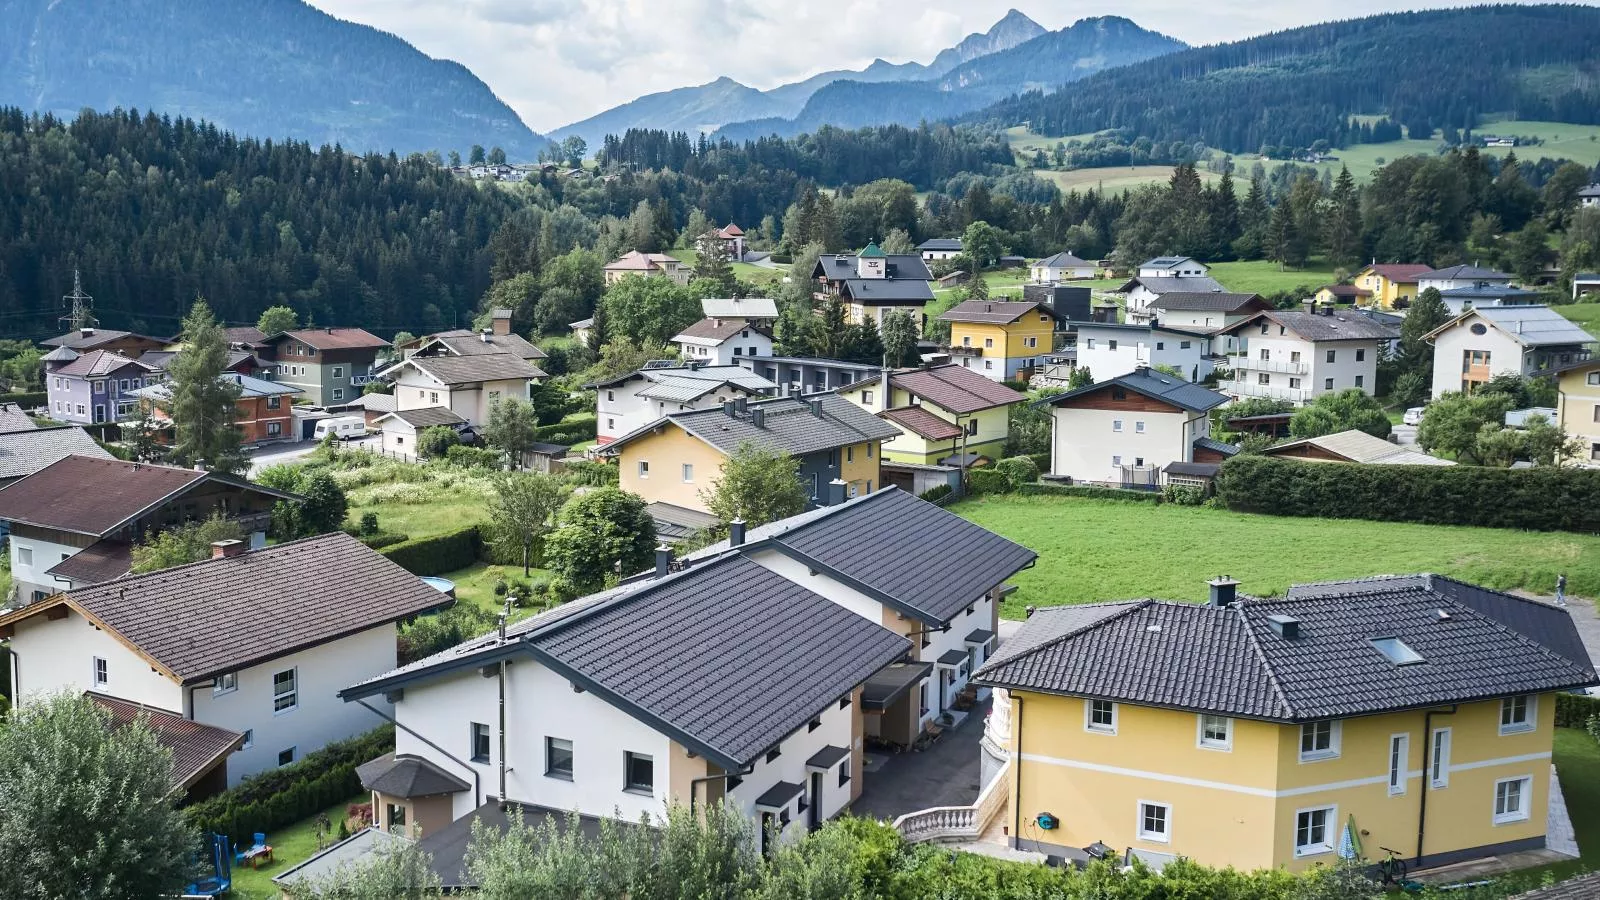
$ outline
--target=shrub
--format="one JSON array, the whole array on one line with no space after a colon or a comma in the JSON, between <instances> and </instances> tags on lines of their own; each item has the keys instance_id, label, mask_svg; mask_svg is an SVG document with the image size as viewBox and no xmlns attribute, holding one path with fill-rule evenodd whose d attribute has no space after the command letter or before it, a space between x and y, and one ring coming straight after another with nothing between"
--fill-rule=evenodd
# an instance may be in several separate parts
<instances>
[{"instance_id":1,"label":"shrub","mask_svg":"<svg viewBox=\"0 0 1600 900\"><path fill-rule=\"evenodd\" d=\"M1600 470L1546 467L1516 470L1473 466L1388 466L1302 461L1243 455L1225 461L1217 479L1217 493L1231 510L1281 515L1361 519L1588 533L1600 532Z\"/></svg>"},{"instance_id":2,"label":"shrub","mask_svg":"<svg viewBox=\"0 0 1600 900\"><path fill-rule=\"evenodd\" d=\"M1040 452L1026 455L1034 464L1039 473L1046 473L1050 471L1051 461L1051 452Z\"/></svg>"},{"instance_id":3,"label":"shrub","mask_svg":"<svg viewBox=\"0 0 1600 900\"><path fill-rule=\"evenodd\" d=\"M1203 504L1207 498L1203 489L1195 486L1169 484L1162 489L1161 496L1163 502L1187 506L1198 506Z\"/></svg>"},{"instance_id":4,"label":"shrub","mask_svg":"<svg viewBox=\"0 0 1600 900\"><path fill-rule=\"evenodd\" d=\"M1009 492L1012 488L1012 484L1003 472L993 469L983 468L970 470L967 474L967 485L969 493L973 495L994 494Z\"/></svg>"},{"instance_id":5,"label":"shrub","mask_svg":"<svg viewBox=\"0 0 1600 900\"><path fill-rule=\"evenodd\" d=\"M460 603L438 614L418 617L412 624L402 629L398 637L398 661L402 665L427 657L488 632L496 626L496 616L470 603Z\"/></svg>"},{"instance_id":6,"label":"shrub","mask_svg":"<svg viewBox=\"0 0 1600 900\"><path fill-rule=\"evenodd\" d=\"M226 835L237 841L257 832L269 832L313 815L323 809L362 793L362 787L355 771L356 766L393 749L394 733L392 725L385 725L365 735L330 744L291 765L269 770L246 779L235 787L188 807L185 812L189 820L198 830Z\"/></svg>"},{"instance_id":7,"label":"shrub","mask_svg":"<svg viewBox=\"0 0 1600 900\"><path fill-rule=\"evenodd\" d=\"M379 522L377 513L369 511L362 514L359 521L359 534L365 536L376 535L379 531Z\"/></svg>"},{"instance_id":8,"label":"shrub","mask_svg":"<svg viewBox=\"0 0 1600 900\"><path fill-rule=\"evenodd\" d=\"M1035 483L1022 486L1018 492L1026 496L1067 496L1094 499L1157 503L1163 498L1157 492L1151 492L1082 485L1074 485L1047 483Z\"/></svg>"},{"instance_id":9,"label":"shrub","mask_svg":"<svg viewBox=\"0 0 1600 900\"><path fill-rule=\"evenodd\" d=\"M1600 698L1585 694L1563 693L1556 695L1555 727L1584 728L1595 717L1600 715Z\"/></svg>"},{"instance_id":10,"label":"shrub","mask_svg":"<svg viewBox=\"0 0 1600 900\"><path fill-rule=\"evenodd\" d=\"M405 541L378 551L392 561L418 576L438 575L458 570L474 564L478 559L481 542L478 526L473 525L435 536Z\"/></svg>"},{"instance_id":11,"label":"shrub","mask_svg":"<svg viewBox=\"0 0 1600 900\"><path fill-rule=\"evenodd\" d=\"M489 449L457 445L448 448L445 455L449 465L461 468L477 468L500 469L505 458L500 452Z\"/></svg>"},{"instance_id":12,"label":"shrub","mask_svg":"<svg viewBox=\"0 0 1600 900\"><path fill-rule=\"evenodd\" d=\"M359 536L359 540L368 547L375 550L396 545L409 540L409 536L402 533L380 533Z\"/></svg>"},{"instance_id":13,"label":"shrub","mask_svg":"<svg viewBox=\"0 0 1600 900\"><path fill-rule=\"evenodd\" d=\"M541 426L535 429L535 437L537 441L556 443L573 443L592 440L597 436L598 417L595 413L581 416L575 416L551 425ZM555 436L563 436L567 440L555 440Z\"/></svg>"},{"instance_id":14,"label":"shrub","mask_svg":"<svg viewBox=\"0 0 1600 900\"><path fill-rule=\"evenodd\" d=\"M919 497L925 501L937 503L953 493L953 488L948 484L939 484L923 492Z\"/></svg>"},{"instance_id":15,"label":"shrub","mask_svg":"<svg viewBox=\"0 0 1600 900\"><path fill-rule=\"evenodd\" d=\"M445 456L452 448L460 445L461 441L460 435L452 428L445 426L430 426L422 430L416 437L416 448L419 455L425 458L437 458Z\"/></svg>"},{"instance_id":16,"label":"shrub","mask_svg":"<svg viewBox=\"0 0 1600 900\"><path fill-rule=\"evenodd\" d=\"M24 408L42 407L46 405L48 396L46 391L39 391L35 392L16 392L0 394L0 404L15 404Z\"/></svg>"},{"instance_id":17,"label":"shrub","mask_svg":"<svg viewBox=\"0 0 1600 900\"><path fill-rule=\"evenodd\" d=\"M597 487L614 486L619 483L620 470L618 466L606 462L578 459L563 461L563 472L572 478L578 484Z\"/></svg>"},{"instance_id":18,"label":"shrub","mask_svg":"<svg viewBox=\"0 0 1600 900\"><path fill-rule=\"evenodd\" d=\"M995 470L1004 475L1013 491L1022 485L1038 481L1040 472L1038 466L1028 456L1019 456L1000 460L995 466Z\"/></svg>"}]
</instances>

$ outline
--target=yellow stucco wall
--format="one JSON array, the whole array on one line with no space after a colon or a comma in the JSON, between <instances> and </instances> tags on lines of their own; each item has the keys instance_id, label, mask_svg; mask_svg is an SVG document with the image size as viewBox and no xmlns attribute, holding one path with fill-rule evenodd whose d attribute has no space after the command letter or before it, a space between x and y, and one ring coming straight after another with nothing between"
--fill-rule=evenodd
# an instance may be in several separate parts
<instances>
[{"instance_id":1,"label":"yellow stucco wall","mask_svg":"<svg viewBox=\"0 0 1600 900\"><path fill-rule=\"evenodd\" d=\"M710 512L699 491L712 491L724 458L720 452L671 423L665 423L659 433L640 437L623 447L619 455L619 486L642 497L648 502L660 501L691 509ZM684 464L693 465L693 481L684 482L682 470ZM640 462L648 462L648 476L640 477Z\"/></svg>"},{"instance_id":2,"label":"yellow stucco wall","mask_svg":"<svg viewBox=\"0 0 1600 900\"><path fill-rule=\"evenodd\" d=\"M848 484L855 484L859 496L879 490L882 486L880 466L881 460L881 452L878 442L865 442L840 449L841 479Z\"/></svg>"},{"instance_id":3,"label":"yellow stucco wall","mask_svg":"<svg viewBox=\"0 0 1600 900\"><path fill-rule=\"evenodd\" d=\"M1600 385L1588 385L1588 377L1600 369L1573 370L1562 375L1559 380L1560 404L1558 410L1559 424L1573 437L1582 443L1575 460L1588 462L1600 462L1595 456L1596 445L1600 445Z\"/></svg>"},{"instance_id":4,"label":"yellow stucco wall","mask_svg":"<svg viewBox=\"0 0 1600 900\"><path fill-rule=\"evenodd\" d=\"M1368 860L1381 859L1383 846L1414 856L1423 785L1424 710L1340 721L1338 757L1305 763L1299 760L1300 726L1233 719L1230 751L1199 747L1199 720L1195 713L1118 704L1115 735L1085 729L1085 700L1020 692L1021 711L1012 715L1012 746L1021 748L1020 791L1012 784L1011 824L1020 839L1080 848L1098 840L1120 851L1129 848L1185 856L1210 866L1303 868L1337 859L1333 850L1295 855L1295 826L1299 810L1333 805L1329 835L1334 848L1346 821L1353 815ZM1462 705L1455 715L1434 715L1434 729L1450 728L1448 783L1428 789L1427 829L1423 851L1436 854L1535 838L1544 835L1555 697L1548 695L1536 699L1536 728L1523 733L1499 734L1500 701ZM1528 777L1527 819L1495 825L1494 806L1497 780ZM1169 841L1163 842L1138 837L1140 803L1170 804ZM1409 735L1403 791L1389 790L1390 739L1395 734ZM1035 818L1046 811L1061 821L1057 830L1041 830Z\"/></svg>"},{"instance_id":5,"label":"yellow stucco wall","mask_svg":"<svg viewBox=\"0 0 1600 900\"><path fill-rule=\"evenodd\" d=\"M1038 356L1052 351L1053 323L1047 313L1041 322L1039 312L1027 313L1016 322L1006 325L979 324L958 322L951 323L951 346L956 347L970 347L981 350L985 359L1016 359ZM1027 338L1034 338L1035 346L1027 347Z\"/></svg>"},{"instance_id":6,"label":"yellow stucco wall","mask_svg":"<svg viewBox=\"0 0 1600 900\"><path fill-rule=\"evenodd\" d=\"M1383 309L1393 309L1397 300L1403 297L1409 301L1414 300L1418 292L1418 283L1414 281L1401 283L1392 280L1368 269L1357 274L1352 283L1361 288L1372 292L1372 302Z\"/></svg>"}]
</instances>

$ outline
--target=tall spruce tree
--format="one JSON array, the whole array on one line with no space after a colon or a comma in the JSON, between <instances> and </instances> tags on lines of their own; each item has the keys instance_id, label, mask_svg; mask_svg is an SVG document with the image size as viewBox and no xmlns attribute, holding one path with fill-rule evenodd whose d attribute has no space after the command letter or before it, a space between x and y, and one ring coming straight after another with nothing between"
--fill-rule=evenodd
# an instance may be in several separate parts
<instances>
[{"instance_id":1,"label":"tall spruce tree","mask_svg":"<svg viewBox=\"0 0 1600 900\"><path fill-rule=\"evenodd\" d=\"M1332 207L1325 222L1324 240L1329 262L1335 265L1345 265L1357 262L1361 255L1361 231L1362 227L1359 196L1354 179L1347 167L1342 167L1332 192Z\"/></svg>"},{"instance_id":2,"label":"tall spruce tree","mask_svg":"<svg viewBox=\"0 0 1600 900\"><path fill-rule=\"evenodd\" d=\"M169 365L170 413L174 426L173 459L184 466L201 465L212 471L237 473L245 467L246 461L240 451L241 434L235 426L239 386L220 377L226 368L228 355L226 337L205 300L198 299L183 323L181 338L183 348Z\"/></svg>"}]
</instances>

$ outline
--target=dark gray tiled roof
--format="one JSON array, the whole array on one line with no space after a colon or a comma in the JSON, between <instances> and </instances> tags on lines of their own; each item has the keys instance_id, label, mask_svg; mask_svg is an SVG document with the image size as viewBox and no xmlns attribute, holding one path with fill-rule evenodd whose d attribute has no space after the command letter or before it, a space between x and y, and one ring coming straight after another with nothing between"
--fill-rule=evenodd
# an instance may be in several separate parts
<instances>
[{"instance_id":1,"label":"dark gray tiled roof","mask_svg":"<svg viewBox=\"0 0 1600 900\"><path fill-rule=\"evenodd\" d=\"M500 380L533 379L546 377L546 373L512 353L499 352L473 356L411 357L401 365L409 364L443 384L447 385Z\"/></svg>"},{"instance_id":2,"label":"dark gray tiled roof","mask_svg":"<svg viewBox=\"0 0 1600 900\"><path fill-rule=\"evenodd\" d=\"M1241 450L1238 446L1224 442L1206 436L1202 436L1195 439L1194 444L1195 448L1209 450L1230 457L1238 454Z\"/></svg>"},{"instance_id":3,"label":"dark gray tiled roof","mask_svg":"<svg viewBox=\"0 0 1600 900\"><path fill-rule=\"evenodd\" d=\"M957 305L939 316L941 321L983 324L1011 324L1038 307L1040 303L1015 301L990 301L968 300Z\"/></svg>"},{"instance_id":4,"label":"dark gray tiled roof","mask_svg":"<svg viewBox=\"0 0 1600 900\"><path fill-rule=\"evenodd\" d=\"M777 809L782 809L786 807L805 790L804 785L798 783L779 781L754 800L756 806Z\"/></svg>"},{"instance_id":5,"label":"dark gray tiled roof","mask_svg":"<svg viewBox=\"0 0 1600 900\"><path fill-rule=\"evenodd\" d=\"M1600 872L1594 872L1568 879L1549 886L1516 895L1509 900L1594 900L1600 896ZM1592 196L1600 196L1600 188L1591 187L1590 191Z\"/></svg>"},{"instance_id":6,"label":"dark gray tiled roof","mask_svg":"<svg viewBox=\"0 0 1600 900\"><path fill-rule=\"evenodd\" d=\"M600 452L604 455L614 454L638 437L650 433L664 421L670 421L726 454L731 454L744 442L798 456L863 442L887 440L902 434L897 427L835 394L821 393L803 398L781 398L750 403L745 413L729 416L721 406L676 413L646 425L606 445ZM754 423L750 410L762 409L763 422L759 427ZM821 415L812 412L812 403L816 403Z\"/></svg>"},{"instance_id":7,"label":"dark gray tiled roof","mask_svg":"<svg viewBox=\"0 0 1600 900\"><path fill-rule=\"evenodd\" d=\"M21 430L0 434L0 481L24 477L47 467L69 455L75 455L108 460L114 458L81 427L67 426L22 431Z\"/></svg>"},{"instance_id":8,"label":"dark gray tiled roof","mask_svg":"<svg viewBox=\"0 0 1600 900\"><path fill-rule=\"evenodd\" d=\"M1566 612L1452 580L1422 575L1297 586L1282 600L1245 599L1229 609L1145 599L1103 606L1087 617L1070 608L1039 609L997 659L980 669L978 680L993 685L1254 718L1304 722L1579 687L1596 683L1595 671ZM1395 665L1373 647L1372 639L1397 637L1423 657L1421 664ZM1270 616L1290 616L1299 621L1300 637L1285 639L1268 622Z\"/></svg>"},{"instance_id":9,"label":"dark gray tiled roof","mask_svg":"<svg viewBox=\"0 0 1600 900\"><path fill-rule=\"evenodd\" d=\"M1215 477L1220 469L1220 463L1198 463L1175 461L1166 465L1162 470L1167 474L1193 477L1208 478Z\"/></svg>"},{"instance_id":10,"label":"dark gray tiled roof","mask_svg":"<svg viewBox=\"0 0 1600 900\"><path fill-rule=\"evenodd\" d=\"M932 662L903 662L890 665L877 673L865 682L862 693L862 706L864 710L885 710L929 675L933 669Z\"/></svg>"},{"instance_id":11,"label":"dark gray tiled roof","mask_svg":"<svg viewBox=\"0 0 1600 900\"><path fill-rule=\"evenodd\" d=\"M76 331L42 341L44 346L61 347L77 350L96 347L102 344L125 338L141 338L152 342L163 343L163 339L126 331L99 329L92 329L88 335Z\"/></svg>"},{"instance_id":12,"label":"dark gray tiled roof","mask_svg":"<svg viewBox=\"0 0 1600 900\"><path fill-rule=\"evenodd\" d=\"M1226 291L1222 284L1209 276L1139 276L1132 278L1116 289L1119 292L1129 292L1139 286L1159 295L1175 292L1200 293L1220 293Z\"/></svg>"},{"instance_id":13,"label":"dark gray tiled roof","mask_svg":"<svg viewBox=\"0 0 1600 900\"><path fill-rule=\"evenodd\" d=\"M916 249L923 250L946 251L961 251L963 247L963 241L959 238L931 238L918 245Z\"/></svg>"},{"instance_id":14,"label":"dark gray tiled roof","mask_svg":"<svg viewBox=\"0 0 1600 900\"><path fill-rule=\"evenodd\" d=\"M1234 312L1249 307L1264 306L1257 294L1214 292L1171 291L1163 294L1151 304L1154 308L1169 310Z\"/></svg>"},{"instance_id":15,"label":"dark gray tiled roof","mask_svg":"<svg viewBox=\"0 0 1600 900\"><path fill-rule=\"evenodd\" d=\"M826 745L808 759L806 764L808 768L828 769L850 755L849 749L832 745Z\"/></svg>"},{"instance_id":16,"label":"dark gray tiled roof","mask_svg":"<svg viewBox=\"0 0 1600 900\"><path fill-rule=\"evenodd\" d=\"M1139 369L1134 372L1037 401L1037 405L1058 405L1064 401L1118 385L1149 397L1162 400L1191 411L1204 412L1228 402L1226 396L1206 388L1152 369Z\"/></svg>"},{"instance_id":17,"label":"dark gray tiled roof","mask_svg":"<svg viewBox=\"0 0 1600 900\"><path fill-rule=\"evenodd\" d=\"M817 266L814 270L814 277L821 276L831 281L855 279L858 271L858 257L854 254L825 254L819 258ZM891 269L894 279L920 280L925 281L933 280L931 273L920 254L898 254L886 256L886 265Z\"/></svg>"},{"instance_id":18,"label":"dark gray tiled roof","mask_svg":"<svg viewBox=\"0 0 1600 900\"><path fill-rule=\"evenodd\" d=\"M0 403L0 434L8 434L23 431L31 431L38 430L39 426L16 403Z\"/></svg>"},{"instance_id":19,"label":"dark gray tiled roof","mask_svg":"<svg viewBox=\"0 0 1600 900\"><path fill-rule=\"evenodd\" d=\"M958 666L968 658L966 652L960 649L951 649L940 655L937 660L939 664L947 666Z\"/></svg>"},{"instance_id":20,"label":"dark gray tiled roof","mask_svg":"<svg viewBox=\"0 0 1600 900\"><path fill-rule=\"evenodd\" d=\"M1059 268L1072 268L1093 267L1095 264L1079 258L1069 252L1061 252L1043 259L1033 265L1040 267Z\"/></svg>"},{"instance_id":21,"label":"dark gray tiled roof","mask_svg":"<svg viewBox=\"0 0 1600 900\"><path fill-rule=\"evenodd\" d=\"M1270 320L1306 341L1377 340L1391 340L1399 338L1399 332L1357 312L1345 310L1334 310L1330 314L1275 310L1261 313L1227 328L1226 333L1248 335L1247 329L1256 328L1262 319Z\"/></svg>"},{"instance_id":22,"label":"dark gray tiled roof","mask_svg":"<svg viewBox=\"0 0 1600 900\"><path fill-rule=\"evenodd\" d=\"M781 552L799 557L860 586L868 594L930 623L948 622L990 590L1035 560L1036 553L942 508L897 489L884 489L865 497L827 508L826 512L770 538Z\"/></svg>"},{"instance_id":23,"label":"dark gray tiled roof","mask_svg":"<svg viewBox=\"0 0 1600 900\"><path fill-rule=\"evenodd\" d=\"M357 766L356 770L362 786L368 790L406 799L459 792L470 789L471 785L454 774L447 772L428 760L412 756L398 756L391 752Z\"/></svg>"},{"instance_id":24,"label":"dark gray tiled roof","mask_svg":"<svg viewBox=\"0 0 1600 900\"><path fill-rule=\"evenodd\" d=\"M444 405L417 409L399 410L383 415L376 421L380 422L390 418L399 419L417 429L443 425L447 426L464 424L467 420Z\"/></svg>"},{"instance_id":25,"label":"dark gray tiled roof","mask_svg":"<svg viewBox=\"0 0 1600 900\"><path fill-rule=\"evenodd\" d=\"M131 545L127 542L108 539L102 539L48 569L47 574L66 580L78 586L97 584L123 577L130 571L132 563Z\"/></svg>"},{"instance_id":26,"label":"dark gray tiled roof","mask_svg":"<svg viewBox=\"0 0 1600 900\"><path fill-rule=\"evenodd\" d=\"M1463 264L1421 273L1418 277L1419 280L1459 280L1470 279L1488 281L1508 281L1513 277L1511 274L1473 265Z\"/></svg>"},{"instance_id":27,"label":"dark gray tiled roof","mask_svg":"<svg viewBox=\"0 0 1600 900\"><path fill-rule=\"evenodd\" d=\"M658 537L665 540L678 541L686 539L698 533L718 526L722 523L716 516L697 510L691 509L660 501L647 503L647 510L655 524Z\"/></svg>"},{"instance_id":28,"label":"dark gray tiled roof","mask_svg":"<svg viewBox=\"0 0 1600 900\"><path fill-rule=\"evenodd\" d=\"M855 300L865 304L884 303L916 304L930 302L934 299L928 280L901 277L890 279L849 279L844 282L842 292Z\"/></svg>"},{"instance_id":29,"label":"dark gray tiled roof","mask_svg":"<svg viewBox=\"0 0 1600 900\"><path fill-rule=\"evenodd\" d=\"M975 629L965 637L964 642L974 644L981 644L985 643L994 637L994 632L986 629Z\"/></svg>"}]
</instances>

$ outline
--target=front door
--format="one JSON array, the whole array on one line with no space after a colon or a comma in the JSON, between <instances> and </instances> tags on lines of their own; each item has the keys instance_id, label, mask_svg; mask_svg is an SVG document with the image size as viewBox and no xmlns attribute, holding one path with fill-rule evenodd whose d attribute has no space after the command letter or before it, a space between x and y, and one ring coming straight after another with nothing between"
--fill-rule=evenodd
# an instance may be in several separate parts
<instances>
[{"instance_id":1,"label":"front door","mask_svg":"<svg viewBox=\"0 0 1600 900\"><path fill-rule=\"evenodd\" d=\"M821 824L821 806L823 782L823 774L818 772L812 772L810 778L810 800L808 820L808 828L812 831L819 829Z\"/></svg>"}]
</instances>

